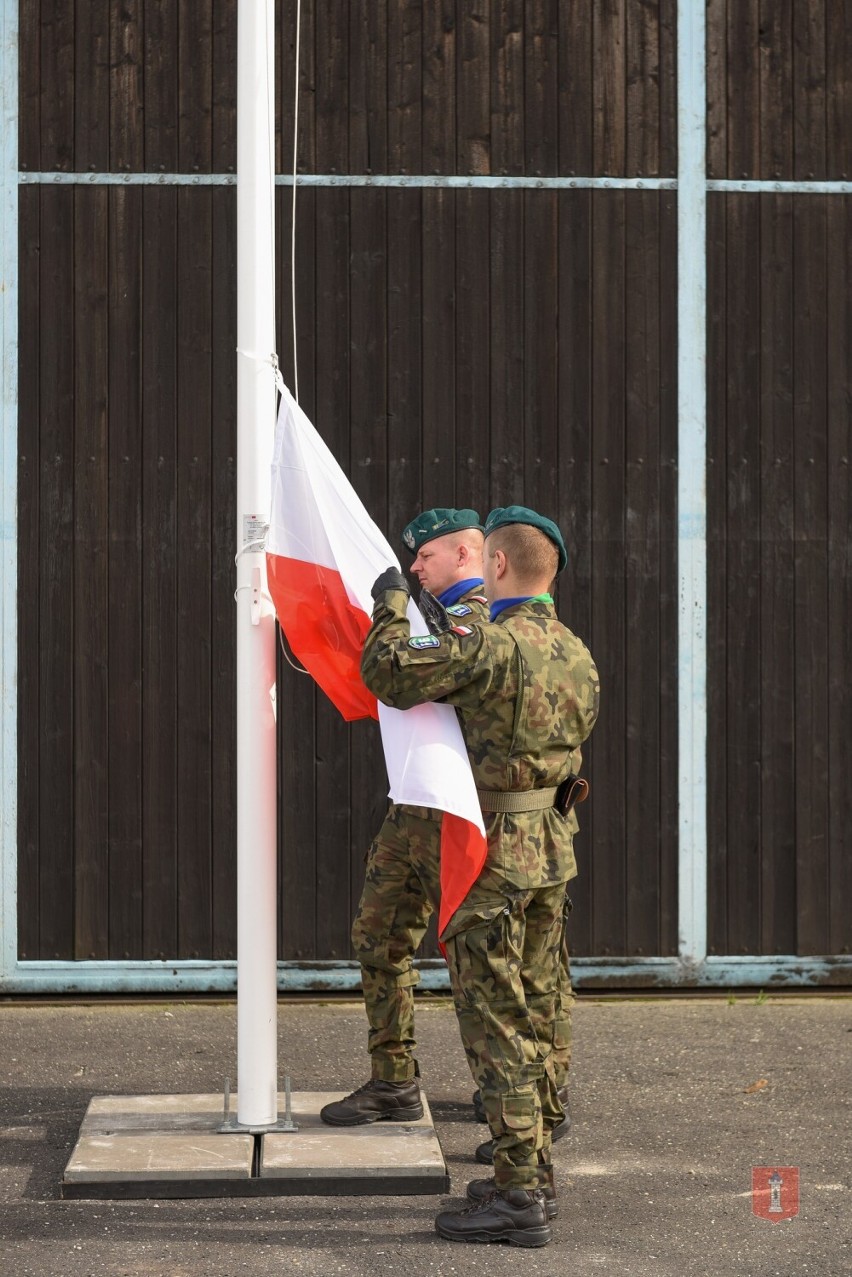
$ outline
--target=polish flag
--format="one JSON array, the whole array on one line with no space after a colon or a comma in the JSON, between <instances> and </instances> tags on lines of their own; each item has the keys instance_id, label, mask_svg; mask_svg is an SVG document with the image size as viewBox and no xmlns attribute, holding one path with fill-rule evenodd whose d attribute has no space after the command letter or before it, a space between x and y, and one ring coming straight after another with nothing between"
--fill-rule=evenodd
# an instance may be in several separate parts
<instances>
[{"instance_id":1,"label":"polish flag","mask_svg":"<svg viewBox=\"0 0 852 1277\"><path fill-rule=\"evenodd\" d=\"M379 718L391 802L443 809L440 874L442 899L438 925L440 936L480 873L486 852L484 827L469 762L455 711L451 706L430 703L401 712L378 703L360 679L361 650L371 622L373 581L389 566L400 566L396 555L371 518L336 461L289 391L284 387L278 414L272 469L272 493L267 548L268 583L278 618L292 651L347 721L371 716ZM412 634L427 634L427 626L412 601L407 608Z\"/></svg>"}]
</instances>

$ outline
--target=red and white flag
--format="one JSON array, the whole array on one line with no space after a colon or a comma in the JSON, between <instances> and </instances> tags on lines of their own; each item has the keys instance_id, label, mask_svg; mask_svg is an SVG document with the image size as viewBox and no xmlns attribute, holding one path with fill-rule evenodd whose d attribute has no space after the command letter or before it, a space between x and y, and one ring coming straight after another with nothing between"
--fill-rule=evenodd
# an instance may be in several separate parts
<instances>
[{"instance_id":1,"label":"red and white flag","mask_svg":"<svg viewBox=\"0 0 852 1277\"><path fill-rule=\"evenodd\" d=\"M440 935L481 871L486 851L484 827L466 749L453 707L429 703L403 712L378 704L359 678L361 653L372 611L371 585L383 570L400 562L313 426L285 387L279 409L272 468L272 491L267 550L268 584L280 624L294 653L347 721L370 716L379 718L392 802L443 809L441 848L441 906L438 925ZM412 634L427 633L426 625L412 601L408 610Z\"/></svg>"}]
</instances>

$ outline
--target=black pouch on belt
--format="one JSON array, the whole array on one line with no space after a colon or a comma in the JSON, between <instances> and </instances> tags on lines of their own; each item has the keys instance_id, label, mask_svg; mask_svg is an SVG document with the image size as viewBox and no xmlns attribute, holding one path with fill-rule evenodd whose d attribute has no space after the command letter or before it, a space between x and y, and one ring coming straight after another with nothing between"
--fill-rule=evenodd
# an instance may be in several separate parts
<instances>
[{"instance_id":1,"label":"black pouch on belt","mask_svg":"<svg viewBox=\"0 0 852 1277\"><path fill-rule=\"evenodd\" d=\"M557 788L554 806L563 817L567 817L575 805L584 801L588 797L589 785L585 779L570 774Z\"/></svg>"}]
</instances>

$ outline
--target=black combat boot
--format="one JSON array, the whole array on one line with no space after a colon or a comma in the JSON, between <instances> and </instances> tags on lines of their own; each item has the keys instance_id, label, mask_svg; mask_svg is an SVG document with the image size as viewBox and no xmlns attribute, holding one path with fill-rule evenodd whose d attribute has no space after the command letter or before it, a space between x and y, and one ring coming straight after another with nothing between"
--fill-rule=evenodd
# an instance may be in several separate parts
<instances>
[{"instance_id":1,"label":"black combat boot","mask_svg":"<svg viewBox=\"0 0 852 1277\"><path fill-rule=\"evenodd\" d=\"M466 1193L468 1199L475 1203L483 1201L497 1190L495 1181L493 1177L488 1179L479 1179L471 1181L467 1186ZM548 1181L540 1185L545 1205L546 1217L549 1221L557 1217L558 1209L551 1168Z\"/></svg>"},{"instance_id":2,"label":"black combat boot","mask_svg":"<svg viewBox=\"0 0 852 1277\"><path fill-rule=\"evenodd\" d=\"M320 1117L327 1124L338 1126L349 1126L371 1123L383 1120L400 1122L415 1121L423 1117L424 1110L417 1081L393 1082L373 1079L343 1099L326 1105L320 1111Z\"/></svg>"},{"instance_id":3,"label":"black combat boot","mask_svg":"<svg viewBox=\"0 0 852 1277\"><path fill-rule=\"evenodd\" d=\"M571 1127L571 1116L568 1101L568 1091L567 1086L562 1086L557 1093L563 1108L563 1118L551 1132L551 1142L555 1142L567 1135ZM475 1158L481 1165L493 1165L493 1141L489 1140L480 1144L475 1151ZM474 1096L474 1109L478 1116L477 1099L480 1107L481 1101L480 1093L476 1092Z\"/></svg>"},{"instance_id":4,"label":"black combat boot","mask_svg":"<svg viewBox=\"0 0 852 1277\"><path fill-rule=\"evenodd\" d=\"M552 1240L551 1228L547 1222L546 1208L542 1191L512 1188L493 1192L473 1206L461 1211L444 1211L436 1217L435 1226L439 1236L449 1240L471 1242L492 1242L505 1241L512 1245L524 1247L542 1247Z\"/></svg>"}]
</instances>

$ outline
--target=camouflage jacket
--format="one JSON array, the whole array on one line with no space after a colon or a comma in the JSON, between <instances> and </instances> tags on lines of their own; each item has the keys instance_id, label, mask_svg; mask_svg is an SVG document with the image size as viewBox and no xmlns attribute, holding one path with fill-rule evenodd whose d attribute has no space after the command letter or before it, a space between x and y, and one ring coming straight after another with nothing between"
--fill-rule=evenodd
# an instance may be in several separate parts
<instances>
[{"instance_id":1,"label":"camouflage jacket","mask_svg":"<svg viewBox=\"0 0 852 1277\"><path fill-rule=\"evenodd\" d=\"M521 791L553 786L581 766L580 746L592 729L598 712L599 678L588 649L557 618L553 604L529 601L505 609L494 622L463 623L441 636L410 636L404 592L389 590L378 598L363 651L361 673L366 684L382 703L403 709L428 701L446 701L457 708L477 789ZM577 817L562 818L553 807L543 811L484 815L489 843L485 874L492 873L520 889L566 881L577 873L572 846Z\"/></svg>"}]
</instances>

